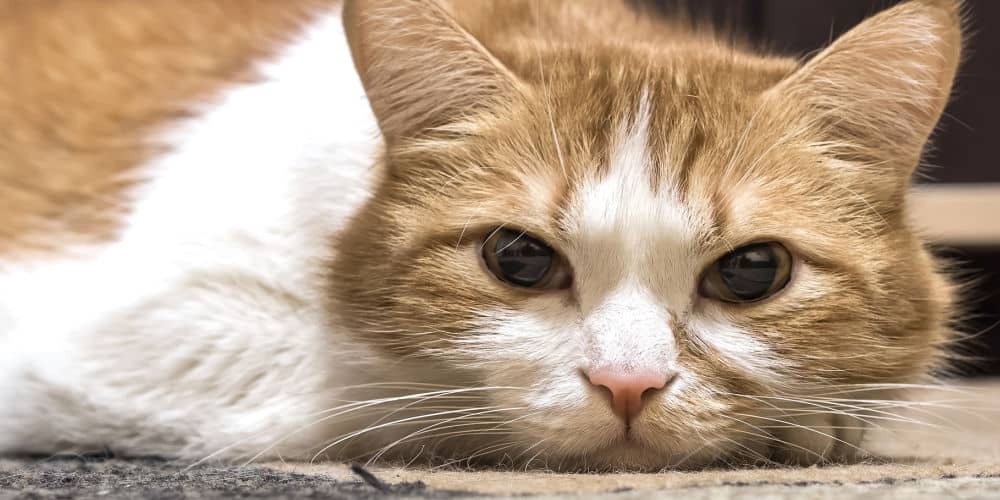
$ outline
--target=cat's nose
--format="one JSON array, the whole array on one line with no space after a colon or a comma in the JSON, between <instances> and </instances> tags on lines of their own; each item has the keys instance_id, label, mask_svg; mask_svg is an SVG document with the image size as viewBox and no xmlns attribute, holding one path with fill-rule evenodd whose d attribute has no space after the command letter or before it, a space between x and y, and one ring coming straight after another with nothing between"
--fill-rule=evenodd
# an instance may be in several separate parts
<instances>
[{"instance_id":1,"label":"cat's nose","mask_svg":"<svg viewBox=\"0 0 1000 500\"><path fill-rule=\"evenodd\" d=\"M644 397L664 387L677 375L671 372L648 370L625 372L609 368L600 368L585 373L590 383L595 386L603 387L609 390L611 395L611 405L614 413L628 424L641 411Z\"/></svg>"}]
</instances>

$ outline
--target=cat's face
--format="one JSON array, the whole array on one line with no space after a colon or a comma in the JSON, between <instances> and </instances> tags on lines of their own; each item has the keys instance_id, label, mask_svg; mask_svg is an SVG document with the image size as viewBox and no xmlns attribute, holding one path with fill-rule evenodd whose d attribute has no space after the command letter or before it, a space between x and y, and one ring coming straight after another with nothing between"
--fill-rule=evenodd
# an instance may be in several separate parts
<instances>
[{"instance_id":1,"label":"cat's face","mask_svg":"<svg viewBox=\"0 0 1000 500\"><path fill-rule=\"evenodd\" d=\"M343 253L334 268L336 305L349 325L386 355L425 365L429 381L452 380L483 387L476 404L503 417L486 420L506 430L495 450L518 462L538 457L549 467L648 468L695 464L735 455L752 458L781 456L804 462L849 456L857 451L864 422L825 398L872 398L874 384L909 383L927 372L945 339L949 291L906 222L903 198L911 170L949 90L929 68L919 72L935 102L929 112L908 99L891 112L911 111L913 123L879 115L869 105L832 100L823 92L842 67L829 63L803 68L786 60L694 51L572 51L504 56L506 68L473 43L463 57L482 54L483 74L459 78L487 78L470 100L452 85L449 95L415 94L430 104L383 100L391 92L378 76L366 75L369 93L386 135L389 175L337 248ZM911 16L927 16L929 29L958 30L950 11L915 7ZM454 445L459 455L488 449L489 441ZM839 52L848 52L860 32L841 39ZM944 34L924 48L940 53ZM356 54L361 61L393 56L384 54ZM433 29L447 34L457 26L445 23ZM419 13L416 27L436 20ZM951 61L937 71L954 72Z\"/></svg>"}]
</instances>

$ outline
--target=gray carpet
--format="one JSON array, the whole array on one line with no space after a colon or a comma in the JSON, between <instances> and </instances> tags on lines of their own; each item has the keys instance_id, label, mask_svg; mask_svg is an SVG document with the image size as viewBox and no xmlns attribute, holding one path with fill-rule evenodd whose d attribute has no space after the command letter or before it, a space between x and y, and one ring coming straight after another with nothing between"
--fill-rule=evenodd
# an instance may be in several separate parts
<instances>
[{"instance_id":1,"label":"gray carpet","mask_svg":"<svg viewBox=\"0 0 1000 500\"><path fill-rule=\"evenodd\" d=\"M429 488L421 481L387 484L363 469L353 472L353 478L279 471L272 468L204 466L187 470L178 465L156 460L78 459L63 458L41 460L25 459L0 461L0 500L25 499L75 499L96 500L125 499L150 499L154 500L260 498L293 499L442 498L446 499L495 497L478 493ZM679 498L699 500L750 500L811 498L844 500L903 499L979 499L1000 498L1000 476L982 473L966 476L945 474L922 478L897 478L889 476L873 480L846 481L724 481L710 485L655 490L627 487L610 488L600 492L567 493L541 492L534 494L498 495L503 498L562 499L581 496L606 500L631 500L661 498Z\"/></svg>"},{"instance_id":2,"label":"gray carpet","mask_svg":"<svg viewBox=\"0 0 1000 500\"><path fill-rule=\"evenodd\" d=\"M190 469L158 460L71 459L21 460L19 464L0 472L0 499L147 499L161 500L186 499L275 498L363 499L396 496L447 498L457 495L446 491L429 492L422 482L407 482L387 484L370 475L364 481L361 470L357 480L335 480L324 475L310 475L276 471L271 469L209 466Z\"/></svg>"}]
</instances>

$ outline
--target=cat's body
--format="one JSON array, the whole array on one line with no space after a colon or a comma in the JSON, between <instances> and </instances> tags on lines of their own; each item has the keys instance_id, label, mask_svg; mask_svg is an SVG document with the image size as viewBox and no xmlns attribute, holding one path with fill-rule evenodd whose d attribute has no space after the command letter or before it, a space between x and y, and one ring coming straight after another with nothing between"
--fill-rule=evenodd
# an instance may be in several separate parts
<instances>
[{"instance_id":1,"label":"cat's body","mask_svg":"<svg viewBox=\"0 0 1000 500\"><path fill-rule=\"evenodd\" d=\"M245 449L260 449L298 425L295 415L312 413L333 405L337 385L372 381L359 376L357 362L373 355L349 343L326 319L319 282L330 257L329 240L369 194L379 131L349 57L337 5L285 25L272 39L243 43L261 55L245 61L242 80L215 77L206 67L208 86L197 101L175 95L177 112L192 116L162 120L145 139L159 152L117 175L128 188L121 193L93 193L120 198L104 206L121 220L103 241L78 241L73 221L34 238L51 247L20 254L16 241L1 273L3 361L0 365L0 432L3 448L42 453L110 448L128 454L163 454L171 448L188 456L205 455L249 436ZM96 7L108 18L124 15L113 7ZM187 18L195 35L205 36L197 22ZM314 445L318 437L305 431L301 437Z\"/></svg>"},{"instance_id":2,"label":"cat's body","mask_svg":"<svg viewBox=\"0 0 1000 500\"><path fill-rule=\"evenodd\" d=\"M6 199L0 227L0 452L97 452L201 458L400 456L482 457L563 467L657 467L703 463L730 456L787 458L807 462L855 455L867 413L846 417L843 405L801 400L843 394L875 401L893 384L921 381L938 360L947 337L951 291L906 223L902 198L907 178L948 94L959 48L955 5L913 2L875 25L886 32L848 41L802 68L792 60L751 55L689 30L599 2L456 2L448 16L431 1L359 2L292 2L247 10L222 1L202 5L65 3L23 8L20 35L9 21L0 28L37 55L35 68L1 88L0 191ZM788 289L760 303L721 306L697 295L704 268L728 250L773 238L792 251ZM546 291L521 291L490 277L479 250L504 225L540 237L562 254L573 283ZM899 81L854 67L852 78L881 77L893 116L864 117L866 92L837 81L842 67L822 64L875 41L899 61L894 43L934 54L910 75L902 63ZM42 43L67 29L41 21L74 16L98 20L57 50ZM614 383L670 373L629 396ZM844 95L810 101L810 84ZM825 124L806 110L832 109L838 120ZM884 163L891 171L874 183L865 170ZM133 59L109 64L124 45ZM1 54L27 68L24 54ZM172 29L152 24L166 13Z\"/></svg>"}]
</instances>

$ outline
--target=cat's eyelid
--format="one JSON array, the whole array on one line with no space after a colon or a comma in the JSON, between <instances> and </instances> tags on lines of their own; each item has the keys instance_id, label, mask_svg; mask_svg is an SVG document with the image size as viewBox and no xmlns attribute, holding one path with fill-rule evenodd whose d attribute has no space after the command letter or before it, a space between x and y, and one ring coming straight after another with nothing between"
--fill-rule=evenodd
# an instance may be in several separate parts
<instances>
[{"instance_id":1,"label":"cat's eyelid","mask_svg":"<svg viewBox=\"0 0 1000 500\"><path fill-rule=\"evenodd\" d=\"M557 233L548 228L541 228L532 224L521 224L513 222L509 222L504 224L498 223L491 224L487 222L481 222L467 228L462 239L463 242L477 242L481 244L498 231L505 229L518 232L535 239L541 241L564 256L568 253L566 251L570 246L564 237L556 236Z\"/></svg>"},{"instance_id":2,"label":"cat's eyelid","mask_svg":"<svg viewBox=\"0 0 1000 500\"><path fill-rule=\"evenodd\" d=\"M736 241L723 239L720 239L713 244L704 248L700 253L700 260L707 265L715 262L726 255L738 249L757 244L772 243L777 243L784 247L793 256L797 255L799 247L793 243L789 243L788 238L767 236L762 235Z\"/></svg>"}]
</instances>

